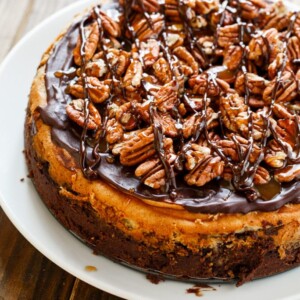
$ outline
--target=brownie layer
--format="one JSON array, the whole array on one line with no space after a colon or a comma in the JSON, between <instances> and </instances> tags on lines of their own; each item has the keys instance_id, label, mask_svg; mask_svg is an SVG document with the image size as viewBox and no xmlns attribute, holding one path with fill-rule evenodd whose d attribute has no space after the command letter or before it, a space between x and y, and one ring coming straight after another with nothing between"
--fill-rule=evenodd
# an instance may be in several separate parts
<instances>
[{"instance_id":1,"label":"brownie layer","mask_svg":"<svg viewBox=\"0 0 300 300\"><path fill-rule=\"evenodd\" d=\"M273 239L284 226L283 224L278 226L270 226L265 229L246 231L239 233L224 234L218 237L218 245L214 244L214 239L208 235L200 235L199 239L207 240L211 239L211 247L199 247L198 252L193 251L182 243L178 242L172 251L168 252L154 243L152 247L142 241L137 240L114 226L114 222L109 222L95 211L89 202L76 201L60 194L60 188L51 178L48 171L48 163L40 160L33 147L32 124L27 123L26 130L26 157L31 176L37 190L45 204L64 227L76 234L97 253L104 255L109 258L143 270L146 272L162 274L179 279L191 279L195 280L208 279L218 279L226 281L234 279L240 284L253 279L272 275L300 265L300 247L294 247L287 251L282 260ZM170 242L168 241L161 241L162 244ZM149 240L154 237L149 235Z\"/></svg>"}]
</instances>

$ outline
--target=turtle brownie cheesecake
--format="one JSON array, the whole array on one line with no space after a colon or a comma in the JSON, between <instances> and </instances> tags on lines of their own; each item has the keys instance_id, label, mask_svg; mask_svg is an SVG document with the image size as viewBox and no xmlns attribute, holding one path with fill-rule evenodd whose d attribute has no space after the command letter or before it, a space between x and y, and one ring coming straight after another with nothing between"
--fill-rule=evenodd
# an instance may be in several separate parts
<instances>
[{"instance_id":1,"label":"turtle brownie cheesecake","mask_svg":"<svg viewBox=\"0 0 300 300\"><path fill-rule=\"evenodd\" d=\"M25 142L27 162L35 187L48 208L65 227L78 236L95 251L113 260L150 273L183 280L204 280L237 281L238 285L251 280L288 270L300 264L300 84L300 13L287 10L282 2L265 0L134 0L96 6L76 17L68 28L56 39L43 56L32 85L25 126Z\"/></svg>"}]
</instances>

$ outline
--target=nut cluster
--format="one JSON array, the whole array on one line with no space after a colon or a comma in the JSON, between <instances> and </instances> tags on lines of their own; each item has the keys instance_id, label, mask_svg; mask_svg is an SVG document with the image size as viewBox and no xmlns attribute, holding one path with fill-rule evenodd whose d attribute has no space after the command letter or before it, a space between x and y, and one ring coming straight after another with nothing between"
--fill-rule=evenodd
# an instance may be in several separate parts
<instances>
[{"instance_id":1,"label":"nut cluster","mask_svg":"<svg viewBox=\"0 0 300 300\"><path fill-rule=\"evenodd\" d=\"M66 112L70 120L86 130L89 138L107 145L109 152L117 158L122 165L134 168L135 174L146 185L154 189L176 188L176 178L180 175L188 185L203 186L210 181L222 178L227 181L231 181L234 188L245 193L251 199L256 185L267 184L271 179L282 183L298 179L300 175L300 129L298 113L300 109L300 14L288 12L280 1L273 2L262 0L166 0L163 4L157 0L141 0L137 1L120 1L120 12L113 17L95 8L86 21L73 53L77 69L76 76L70 81L67 91L74 99L68 104Z\"/></svg>"}]
</instances>

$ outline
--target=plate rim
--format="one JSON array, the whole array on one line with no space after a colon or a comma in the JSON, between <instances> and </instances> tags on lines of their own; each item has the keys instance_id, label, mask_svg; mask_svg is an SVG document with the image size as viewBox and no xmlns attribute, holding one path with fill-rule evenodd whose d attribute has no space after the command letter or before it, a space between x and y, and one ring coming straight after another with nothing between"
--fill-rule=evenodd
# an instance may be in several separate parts
<instances>
[{"instance_id":1,"label":"plate rim","mask_svg":"<svg viewBox=\"0 0 300 300\"><path fill-rule=\"evenodd\" d=\"M24 230L13 212L5 199L2 190L0 190L0 205L8 219L27 241L44 256L56 265L73 276L101 290L126 299L137 299L138 295L135 294L122 289L112 284L101 283L101 287L99 287L99 283L91 279L93 278L87 278L81 274L75 274L75 271L66 264L54 258L52 254L48 253L47 248L42 246L30 233ZM73 17L92 6L93 4L108 1L106 0L79 0L68 5L46 17L44 20L37 24L24 35L20 39L8 52L0 64L0 77L1 77L8 64L11 60L22 47L29 40L39 32L52 23L56 19L72 10L81 9L81 10L74 14ZM62 32L64 27L59 30ZM30 90L30 86L28 86L28 91ZM68 21L72 22L72 18ZM68 25L67 21L66 23L66 28ZM61 34L57 31L57 35ZM61 227L62 225L57 221ZM46 51L47 47L43 50ZM54 217L49 210L50 214ZM25 119L25 113L24 115L24 121ZM40 56L42 56L42 52ZM25 164L25 157L24 162Z\"/></svg>"},{"instance_id":2,"label":"plate rim","mask_svg":"<svg viewBox=\"0 0 300 300\"><path fill-rule=\"evenodd\" d=\"M107 284L102 282L100 287L98 282L94 281L90 276L80 276L84 273L81 271L79 275L71 268L60 260L54 259L52 255L47 251L46 247L40 245L34 236L33 236L23 228L8 204L10 202L5 200L5 196L3 194L1 189L0 192L0 205L9 219L26 240L36 248L40 252L51 261L72 275L97 288L126 299L141 299L141 296L131 291L127 291L112 284L114 283ZM88 8L94 3L104 2L103 1L89 0L79 0L78 2L72 3L52 14L46 18L27 33L13 46L0 64L0 77L1 77L8 64L11 60L22 47L27 42L39 32L44 30L48 26L57 18L61 17L71 10L81 9L85 7ZM300 291L299 294L286 297L285 300L299 299ZM299 9L299 5L293 4L288 4L291 9ZM154 299L149 297L143 295L143 299ZM61 226L60 222L58 226Z\"/></svg>"}]
</instances>

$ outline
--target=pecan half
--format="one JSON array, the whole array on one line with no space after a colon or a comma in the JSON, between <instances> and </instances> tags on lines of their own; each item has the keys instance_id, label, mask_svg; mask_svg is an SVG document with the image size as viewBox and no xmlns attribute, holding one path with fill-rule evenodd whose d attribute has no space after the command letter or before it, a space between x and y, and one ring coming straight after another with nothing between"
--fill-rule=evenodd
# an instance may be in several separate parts
<instances>
[{"instance_id":1,"label":"pecan half","mask_svg":"<svg viewBox=\"0 0 300 300\"><path fill-rule=\"evenodd\" d=\"M87 77L86 80L86 84L87 91L91 99L94 103L101 103L108 99L110 95L110 86L101 81L98 78L94 77ZM81 79L75 84L73 84L69 85L67 91L72 95L77 98L84 98L84 89L82 81L82 79Z\"/></svg>"},{"instance_id":2,"label":"pecan half","mask_svg":"<svg viewBox=\"0 0 300 300\"><path fill-rule=\"evenodd\" d=\"M86 64L86 69L85 69L87 76L100 78L106 74L108 70L107 66L104 61L103 59L96 59L98 60L89 61L87 65Z\"/></svg>"},{"instance_id":3,"label":"pecan half","mask_svg":"<svg viewBox=\"0 0 300 300\"><path fill-rule=\"evenodd\" d=\"M148 42L142 42L140 47L141 51L140 51L142 56L145 67L148 67L154 64L157 59L158 59L160 50L160 46L158 41L154 39L150 39L146 41Z\"/></svg>"},{"instance_id":4,"label":"pecan half","mask_svg":"<svg viewBox=\"0 0 300 300\"><path fill-rule=\"evenodd\" d=\"M221 14L220 15L219 11L212 13L211 18L211 25L215 28L220 25L224 26L229 25L231 25L235 23L235 16L233 12L226 10Z\"/></svg>"},{"instance_id":5,"label":"pecan half","mask_svg":"<svg viewBox=\"0 0 300 300\"><path fill-rule=\"evenodd\" d=\"M158 189L165 185L166 184L165 177L166 177L165 170L159 158L154 158L146 161L139 166L137 168L135 172L135 176L140 177L144 177L143 179L143 183L148 186L154 189Z\"/></svg>"},{"instance_id":6,"label":"pecan half","mask_svg":"<svg viewBox=\"0 0 300 300\"><path fill-rule=\"evenodd\" d=\"M196 136L196 133L200 133L203 129L204 124L208 130L218 126L219 123L218 120L219 117L217 112L216 114L213 109L209 107L206 110L206 119L205 123L203 123L204 118L205 120L205 115L203 114L195 113L186 118L183 123L183 127L182 129L184 138L188 138L194 136Z\"/></svg>"},{"instance_id":7,"label":"pecan half","mask_svg":"<svg viewBox=\"0 0 300 300\"><path fill-rule=\"evenodd\" d=\"M199 68L198 64L191 53L185 48L186 47L181 46L179 47L178 47L173 50L173 54L174 54L182 61L187 65L191 67L192 71L193 72L189 75L193 74L197 74L199 72Z\"/></svg>"},{"instance_id":8,"label":"pecan half","mask_svg":"<svg viewBox=\"0 0 300 300\"><path fill-rule=\"evenodd\" d=\"M211 145L209 144L211 143L215 144L220 140L220 136L214 132L212 131L211 131L207 133L209 134L207 135L203 135L199 138L198 143L199 145L207 147L211 147ZM210 141L210 143L209 142L207 141Z\"/></svg>"},{"instance_id":9,"label":"pecan half","mask_svg":"<svg viewBox=\"0 0 300 300\"><path fill-rule=\"evenodd\" d=\"M180 22L181 20L179 11L178 6L178 1L176 0L165 0L164 2L166 19L171 22L174 23Z\"/></svg>"},{"instance_id":10,"label":"pecan half","mask_svg":"<svg viewBox=\"0 0 300 300\"><path fill-rule=\"evenodd\" d=\"M229 47L225 49L224 53L224 57L223 64L224 65L229 69L227 70L233 71L238 69L241 63L241 62L243 55L243 50L241 46L237 45L230 45Z\"/></svg>"},{"instance_id":11,"label":"pecan half","mask_svg":"<svg viewBox=\"0 0 300 300\"><path fill-rule=\"evenodd\" d=\"M115 155L120 155L120 161L122 165L129 166L138 165L154 155L156 151L154 147L154 135L152 126L144 129L135 131L131 131L129 135L122 137L125 139L119 143L115 144L111 152Z\"/></svg>"},{"instance_id":12,"label":"pecan half","mask_svg":"<svg viewBox=\"0 0 300 300\"><path fill-rule=\"evenodd\" d=\"M210 156L211 152L210 148L193 143L192 143L189 148L185 153L185 162L186 160L185 166L188 171L192 170L200 163L209 156Z\"/></svg>"},{"instance_id":13,"label":"pecan half","mask_svg":"<svg viewBox=\"0 0 300 300\"><path fill-rule=\"evenodd\" d=\"M172 73L170 69L170 67L167 61L162 57L161 56L153 65L153 72L156 77L161 83L165 84L171 81L172 77Z\"/></svg>"},{"instance_id":14,"label":"pecan half","mask_svg":"<svg viewBox=\"0 0 300 300\"><path fill-rule=\"evenodd\" d=\"M238 94L227 94L227 95L220 98L220 108L223 124L230 130L234 132L238 132L242 129L238 125L244 124L245 127L248 127L248 110L247 105L244 104L244 98L239 96Z\"/></svg>"},{"instance_id":15,"label":"pecan half","mask_svg":"<svg viewBox=\"0 0 300 300\"><path fill-rule=\"evenodd\" d=\"M185 94L184 102L185 108L194 111L200 111L203 109L204 105L204 99L202 96L200 97L193 96L189 97L186 95ZM206 101L206 106L210 106L211 100L211 98L207 98Z\"/></svg>"},{"instance_id":16,"label":"pecan half","mask_svg":"<svg viewBox=\"0 0 300 300\"><path fill-rule=\"evenodd\" d=\"M292 36L288 41L288 52L289 60L293 61L295 60L299 60L300 58L300 39L296 36ZM299 29L299 38L300 36L300 27Z\"/></svg>"},{"instance_id":17,"label":"pecan half","mask_svg":"<svg viewBox=\"0 0 300 300\"><path fill-rule=\"evenodd\" d=\"M118 142L122 139L124 131L122 126L117 120L113 118L108 120L106 126L106 141L110 144L114 144Z\"/></svg>"},{"instance_id":18,"label":"pecan half","mask_svg":"<svg viewBox=\"0 0 300 300\"><path fill-rule=\"evenodd\" d=\"M117 76L121 76L124 74L128 67L130 63L130 53L127 52L123 50L113 49L109 49L108 52L107 58L110 65L112 69L113 69Z\"/></svg>"},{"instance_id":19,"label":"pecan half","mask_svg":"<svg viewBox=\"0 0 300 300\"><path fill-rule=\"evenodd\" d=\"M288 111L288 109L281 104L277 103L275 103L273 107L273 112L276 117L282 119L291 119L295 116Z\"/></svg>"},{"instance_id":20,"label":"pecan half","mask_svg":"<svg viewBox=\"0 0 300 300\"><path fill-rule=\"evenodd\" d=\"M220 176L223 172L224 168L224 163L221 159L220 157L213 157L210 155L196 165L185 177L186 182L190 185L202 186L213 179Z\"/></svg>"},{"instance_id":21,"label":"pecan half","mask_svg":"<svg viewBox=\"0 0 300 300\"><path fill-rule=\"evenodd\" d=\"M77 100L73 100L67 105L66 110L66 112L69 118L80 126L84 127L86 123L88 131L89 130L96 130L100 127L101 123L101 117L98 111L92 103L89 103L87 107L88 113L88 118L87 123L85 121L85 115L84 111L85 101L82 99L75 99Z\"/></svg>"},{"instance_id":22,"label":"pecan half","mask_svg":"<svg viewBox=\"0 0 300 300\"><path fill-rule=\"evenodd\" d=\"M90 25L84 29L85 41L84 49L85 59L86 62L90 60L92 58L96 51L98 45L99 39L99 28L97 22L95 22ZM79 67L82 63L81 51L82 43L81 37L79 37L76 46L73 51L74 61Z\"/></svg>"},{"instance_id":23,"label":"pecan half","mask_svg":"<svg viewBox=\"0 0 300 300\"><path fill-rule=\"evenodd\" d=\"M267 4L264 2L260 0L250 0L246 1L242 1L240 5L241 5L240 10L241 8L241 15L244 19L248 20L252 20L257 18L260 17L261 11L261 9L266 8Z\"/></svg>"},{"instance_id":24,"label":"pecan half","mask_svg":"<svg viewBox=\"0 0 300 300\"><path fill-rule=\"evenodd\" d=\"M138 1L138 4L133 5L133 9L141 13L142 13L144 9L144 11L150 13L158 12L160 8L160 5L158 0L142 0Z\"/></svg>"},{"instance_id":25,"label":"pecan half","mask_svg":"<svg viewBox=\"0 0 300 300\"><path fill-rule=\"evenodd\" d=\"M232 45L238 45L240 41L239 36L239 28L238 24L234 24L232 25L227 25L223 27L221 27L217 29L218 37L218 45L223 48L227 48Z\"/></svg>"},{"instance_id":26,"label":"pecan half","mask_svg":"<svg viewBox=\"0 0 300 300\"><path fill-rule=\"evenodd\" d=\"M250 96L249 99L249 103L248 103L250 107L255 108L260 108L264 107L265 104L263 100L258 96L259 97L255 96Z\"/></svg>"},{"instance_id":27,"label":"pecan half","mask_svg":"<svg viewBox=\"0 0 300 300\"><path fill-rule=\"evenodd\" d=\"M284 71L292 71L290 64L290 63L287 59L286 55L283 53L279 53L270 65L269 64L268 70L268 74L270 79L272 80L276 78L278 74L280 74Z\"/></svg>"},{"instance_id":28,"label":"pecan half","mask_svg":"<svg viewBox=\"0 0 300 300\"><path fill-rule=\"evenodd\" d=\"M267 148L265 157L264 159L265 163L273 168L281 168L284 166L287 155L286 154L275 140L271 140L268 144L268 148Z\"/></svg>"},{"instance_id":29,"label":"pecan half","mask_svg":"<svg viewBox=\"0 0 300 300\"><path fill-rule=\"evenodd\" d=\"M139 88L141 84L142 74L143 70L141 62L138 60L133 60L130 64L126 71L123 81L123 85L127 91L132 92Z\"/></svg>"},{"instance_id":30,"label":"pecan half","mask_svg":"<svg viewBox=\"0 0 300 300\"><path fill-rule=\"evenodd\" d=\"M177 101L177 94L176 85L177 85L175 81L171 81L171 82L161 87L154 97L154 102L157 107L160 111L165 112L172 109L175 105Z\"/></svg>"},{"instance_id":31,"label":"pecan half","mask_svg":"<svg viewBox=\"0 0 300 300\"><path fill-rule=\"evenodd\" d=\"M191 6L193 7L191 8L195 9L196 12L201 15L206 14L208 14L213 11L219 9L220 4L219 0L197 0L195 1L190 1L195 4Z\"/></svg>"},{"instance_id":32,"label":"pecan half","mask_svg":"<svg viewBox=\"0 0 300 300\"><path fill-rule=\"evenodd\" d=\"M300 14L298 13L294 24L294 28L293 29L295 34L298 38L299 40L300 38Z\"/></svg>"},{"instance_id":33,"label":"pecan half","mask_svg":"<svg viewBox=\"0 0 300 300\"><path fill-rule=\"evenodd\" d=\"M288 166L282 169L278 170L275 171L274 176L275 180L282 183L283 182L290 182L295 179L299 179L300 177L300 168L299 164L295 164L297 165Z\"/></svg>"},{"instance_id":34,"label":"pecan half","mask_svg":"<svg viewBox=\"0 0 300 300\"><path fill-rule=\"evenodd\" d=\"M166 136L174 138L174 137L178 136L178 130L176 126L177 125L175 120L173 119L169 113L162 113L158 112L154 117L159 124L161 125L163 134Z\"/></svg>"},{"instance_id":35,"label":"pecan half","mask_svg":"<svg viewBox=\"0 0 300 300\"><path fill-rule=\"evenodd\" d=\"M218 146L221 147L223 153L229 158L233 161L236 162L240 160L243 160L245 156L249 150L250 144L248 140L240 136L236 136L232 134L230 134L228 139L222 140L218 140L217 143ZM253 144L249 156L249 160L252 164L253 163L257 160L262 150L255 144Z\"/></svg>"},{"instance_id":36,"label":"pecan half","mask_svg":"<svg viewBox=\"0 0 300 300\"><path fill-rule=\"evenodd\" d=\"M249 43L249 47L248 56L249 59L254 61L259 66L263 66L265 62L266 64L271 63L276 59L277 55L283 51L283 43L280 39L279 32L274 28L266 30L253 37Z\"/></svg>"},{"instance_id":37,"label":"pecan half","mask_svg":"<svg viewBox=\"0 0 300 300\"><path fill-rule=\"evenodd\" d=\"M203 36L205 37L201 37L197 40L197 44L201 47L202 51L202 53L199 53L196 51L193 52L198 54L197 58L200 54L201 55L201 59L200 59L202 67L204 65L202 61L202 59L204 59L206 58L202 56L204 56L203 53L207 56L210 56L214 54L214 47L215 49L214 41L214 37L210 36ZM207 63L206 61L205 63Z\"/></svg>"},{"instance_id":38,"label":"pecan half","mask_svg":"<svg viewBox=\"0 0 300 300\"><path fill-rule=\"evenodd\" d=\"M95 103L101 103L108 99L110 95L110 86L104 82L99 81L96 77L87 77L87 89L92 101Z\"/></svg>"},{"instance_id":39,"label":"pecan half","mask_svg":"<svg viewBox=\"0 0 300 300\"><path fill-rule=\"evenodd\" d=\"M147 160L138 166L135 171L135 175L142 178L143 183L151 188L158 189L166 185L166 172L164 167L160 159L156 157ZM176 158L173 147L173 140L168 138L163 141L163 146L165 154L165 158L167 162L171 167Z\"/></svg>"},{"instance_id":40,"label":"pecan half","mask_svg":"<svg viewBox=\"0 0 300 300\"><path fill-rule=\"evenodd\" d=\"M152 101L152 99L145 101L142 103L137 103L135 104L135 108L137 112L141 118L143 120L148 124L152 123L151 122L150 115L150 108Z\"/></svg>"},{"instance_id":41,"label":"pecan half","mask_svg":"<svg viewBox=\"0 0 300 300\"><path fill-rule=\"evenodd\" d=\"M257 185L267 184L271 179L271 175L270 175L269 171L261 166L258 166L258 167L254 176L253 181L254 184Z\"/></svg>"},{"instance_id":42,"label":"pecan half","mask_svg":"<svg viewBox=\"0 0 300 300\"><path fill-rule=\"evenodd\" d=\"M256 185L261 185L266 184L271 180L271 176L268 170L260 166L258 166L255 172L255 174L253 174L253 183ZM232 181L233 177L232 169L229 167L225 167L224 171L222 175L223 179L227 181Z\"/></svg>"},{"instance_id":43,"label":"pecan half","mask_svg":"<svg viewBox=\"0 0 300 300\"><path fill-rule=\"evenodd\" d=\"M244 95L246 91L246 87L250 93L258 95L262 95L269 81L260 76L257 75L252 73L247 73L245 74L241 73L236 79L235 84L235 88L237 92L241 95Z\"/></svg>"},{"instance_id":44,"label":"pecan half","mask_svg":"<svg viewBox=\"0 0 300 300\"><path fill-rule=\"evenodd\" d=\"M293 148L295 147L297 137L297 133L298 129L297 128L297 124L299 121L296 115L291 119L281 119L277 120L277 122L275 128L276 135L285 143L289 145Z\"/></svg>"},{"instance_id":45,"label":"pecan half","mask_svg":"<svg viewBox=\"0 0 300 300\"><path fill-rule=\"evenodd\" d=\"M102 25L104 29L110 36L115 37L120 37L121 33L121 29L120 25L111 18L106 14L102 11L100 11L101 21L102 21Z\"/></svg>"},{"instance_id":46,"label":"pecan half","mask_svg":"<svg viewBox=\"0 0 300 300\"><path fill-rule=\"evenodd\" d=\"M292 71L285 71L283 73L279 83L277 83L277 78L275 78L270 82L268 83L266 88L264 91L263 95L263 99L265 103L269 104L273 101L278 102L288 102L294 99L295 99L298 94L298 81L300 78L300 73L295 74L294 75ZM274 89L277 91L273 98ZM276 89L277 84L278 88Z\"/></svg>"},{"instance_id":47,"label":"pecan half","mask_svg":"<svg viewBox=\"0 0 300 300\"><path fill-rule=\"evenodd\" d=\"M124 129L129 130L134 130L137 126L138 124L137 119L133 110L132 109L132 103L130 102L128 102L121 105L116 112L115 119L122 125Z\"/></svg>"},{"instance_id":48,"label":"pecan half","mask_svg":"<svg viewBox=\"0 0 300 300\"><path fill-rule=\"evenodd\" d=\"M189 80L188 82L190 87L191 87L194 94L198 94L203 95L207 94L208 97L213 97L221 95L222 91L227 92L230 90L230 85L225 81L221 79L217 78L215 78L215 76L210 74L209 72L206 72L201 74L192 76Z\"/></svg>"},{"instance_id":49,"label":"pecan half","mask_svg":"<svg viewBox=\"0 0 300 300\"><path fill-rule=\"evenodd\" d=\"M190 21L190 23L189 21L191 27L200 30L198 29L204 28L208 25L207 21L204 16L199 15L195 15Z\"/></svg>"},{"instance_id":50,"label":"pecan half","mask_svg":"<svg viewBox=\"0 0 300 300\"><path fill-rule=\"evenodd\" d=\"M266 13L262 23L263 23L263 28L266 29L274 28L278 30L279 31L281 31L288 28L290 21L291 13L286 13L286 11L283 5L282 1L276 1L273 6L273 10L270 11Z\"/></svg>"},{"instance_id":51,"label":"pecan half","mask_svg":"<svg viewBox=\"0 0 300 300\"><path fill-rule=\"evenodd\" d=\"M135 32L137 37L140 41L144 41L151 38L156 39L157 39L163 28L164 24L164 19L162 15L158 13L150 15L150 17L149 22L146 19L141 15L137 15L133 22L132 26L134 31ZM149 23L150 22L151 22L151 28L149 24Z\"/></svg>"},{"instance_id":52,"label":"pecan half","mask_svg":"<svg viewBox=\"0 0 300 300\"><path fill-rule=\"evenodd\" d=\"M166 43L167 45L171 50L175 48L183 45L185 36L184 35L182 32L176 33L168 32L166 36Z\"/></svg>"}]
</instances>

